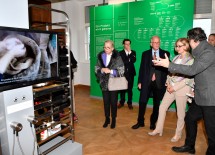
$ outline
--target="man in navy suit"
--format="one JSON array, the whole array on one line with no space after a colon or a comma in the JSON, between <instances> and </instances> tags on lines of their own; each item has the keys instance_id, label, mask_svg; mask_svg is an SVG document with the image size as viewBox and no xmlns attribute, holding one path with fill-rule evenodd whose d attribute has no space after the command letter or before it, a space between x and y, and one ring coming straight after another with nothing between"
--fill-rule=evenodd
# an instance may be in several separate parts
<instances>
[{"instance_id":1,"label":"man in navy suit","mask_svg":"<svg viewBox=\"0 0 215 155\"><path fill-rule=\"evenodd\" d=\"M151 97L151 94L153 94L153 111L150 118L150 130L154 130L156 126L155 125L157 121L159 109L160 102L162 99L166 89L165 84L168 71L166 68L162 67L154 66L151 59L155 59L159 57L161 58L165 58L165 52L169 57L170 53L166 51L165 51L160 48L160 38L157 36L153 36L151 39L150 46L151 44L151 49L148 50L143 52L139 71L138 83L138 87L140 91L139 105L139 109L137 123L131 127L133 128L131 129L138 129L139 127L143 127L145 126L144 119L145 112L147 103L149 98Z\"/></svg>"},{"instance_id":2,"label":"man in navy suit","mask_svg":"<svg viewBox=\"0 0 215 155\"><path fill-rule=\"evenodd\" d=\"M120 93L120 102L118 106L118 108L120 108L124 106L125 100L125 95L127 91L128 96L127 105L128 103L128 107L131 111L133 109L132 102L132 98L133 94L132 89L133 89L134 77L136 74L134 63L136 62L136 52L133 50L131 50L131 40L129 39L124 39L123 42L124 49L123 50L119 52L122 59L124 63L125 69L125 70L124 74L128 82L128 89L126 90L121 90Z\"/></svg>"}]
</instances>

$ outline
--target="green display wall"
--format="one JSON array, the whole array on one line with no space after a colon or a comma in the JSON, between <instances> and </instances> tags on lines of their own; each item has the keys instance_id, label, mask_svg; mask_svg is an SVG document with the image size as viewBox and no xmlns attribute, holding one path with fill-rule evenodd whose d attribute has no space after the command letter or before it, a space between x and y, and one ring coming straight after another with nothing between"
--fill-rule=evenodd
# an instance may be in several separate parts
<instances>
[{"instance_id":1,"label":"green display wall","mask_svg":"<svg viewBox=\"0 0 215 155\"><path fill-rule=\"evenodd\" d=\"M104 6L94 7L90 9L90 61L91 85L90 96L100 97L102 96L100 87L96 80L94 69L97 59L97 54L103 50L103 45L105 40L110 39L114 41L116 50L123 50L122 41L124 38L128 38L132 40L131 48L136 51L137 55L137 60L135 66L137 72L137 76L135 78L133 90L133 102L138 102L139 98L139 92L137 88L137 81L139 70L140 63L142 52L150 48L150 38L154 35L160 36L161 40L161 49L168 50L171 54L171 60L174 56L174 44L177 39L181 37L186 37L187 31L193 27L194 0L143 0L143 1L124 3L116 5L108 5ZM152 101L150 99L149 103Z\"/></svg>"}]
</instances>

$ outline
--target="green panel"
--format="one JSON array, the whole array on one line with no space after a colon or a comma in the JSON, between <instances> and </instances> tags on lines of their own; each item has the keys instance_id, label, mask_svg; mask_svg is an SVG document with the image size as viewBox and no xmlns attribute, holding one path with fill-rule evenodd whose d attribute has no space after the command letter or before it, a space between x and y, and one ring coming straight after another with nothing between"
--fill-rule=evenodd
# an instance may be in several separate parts
<instances>
[{"instance_id":1,"label":"green panel","mask_svg":"<svg viewBox=\"0 0 215 155\"><path fill-rule=\"evenodd\" d=\"M118 50L123 50L122 41L125 38L130 38L132 42L131 46L133 50L137 51L137 60L135 66L137 73L139 73L139 67L141 59L142 52L150 48L150 38L154 35L160 36L161 40L161 49L168 50L171 54L171 60L174 56L174 44L177 39L183 37L187 37L187 31L193 27L194 0L140 0L136 2L117 4L119 5L110 5L98 7L91 8L90 12L91 42L90 52L91 78L91 96L96 96L101 97L101 91L99 86L95 78L94 68L96 61L96 56L98 52L102 51L104 41L108 39L112 39L115 44L115 48ZM133 102L139 102L139 92L137 88L137 81L138 75L135 77L133 92L134 93ZM149 104L153 101L149 100Z\"/></svg>"},{"instance_id":2,"label":"green panel","mask_svg":"<svg viewBox=\"0 0 215 155\"><path fill-rule=\"evenodd\" d=\"M95 7L90 7L89 12L90 10L90 20L93 21L95 20Z\"/></svg>"},{"instance_id":3,"label":"green panel","mask_svg":"<svg viewBox=\"0 0 215 155\"><path fill-rule=\"evenodd\" d=\"M99 20L112 19L113 17L113 5L105 5L107 6L103 6L95 7L95 19L93 20ZM91 20L91 17L90 18Z\"/></svg>"},{"instance_id":4,"label":"green panel","mask_svg":"<svg viewBox=\"0 0 215 155\"><path fill-rule=\"evenodd\" d=\"M162 48L171 52L171 60L174 56L174 44L177 39L181 37L186 37L187 30L193 27L192 21L193 23L193 11L194 5L193 0L189 1L183 0L162 0L164 1L151 0L150 2L146 1L142 2L136 2L130 5L130 19L134 19L130 21L130 37L131 35L135 44L140 44L143 46L137 46L136 51L142 50L143 51L149 48L149 38L154 35L157 35L161 37L161 48Z\"/></svg>"},{"instance_id":5,"label":"green panel","mask_svg":"<svg viewBox=\"0 0 215 155\"><path fill-rule=\"evenodd\" d=\"M128 30L128 26L129 20L128 22L129 18L128 20L129 16L128 15L129 9L128 4L130 3L124 3L126 4L122 4L116 5L114 7L114 31L126 31Z\"/></svg>"},{"instance_id":6,"label":"green panel","mask_svg":"<svg viewBox=\"0 0 215 155\"><path fill-rule=\"evenodd\" d=\"M90 35L90 60L91 80L91 88L90 92L91 96L95 96L100 97L102 96L101 92L100 87L96 81L95 72L94 73L95 67L94 69L97 59L97 55L103 48L104 41L109 39L113 40L114 25L113 24L113 6L111 5L107 6L104 6L92 8L90 10Z\"/></svg>"},{"instance_id":7,"label":"green panel","mask_svg":"<svg viewBox=\"0 0 215 155\"><path fill-rule=\"evenodd\" d=\"M114 5L114 39L115 47L117 50L121 50L123 46L122 45L122 38L129 38L129 34L128 36L129 30L129 13L128 15L129 9L129 3L126 3L122 4Z\"/></svg>"}]
</instances>

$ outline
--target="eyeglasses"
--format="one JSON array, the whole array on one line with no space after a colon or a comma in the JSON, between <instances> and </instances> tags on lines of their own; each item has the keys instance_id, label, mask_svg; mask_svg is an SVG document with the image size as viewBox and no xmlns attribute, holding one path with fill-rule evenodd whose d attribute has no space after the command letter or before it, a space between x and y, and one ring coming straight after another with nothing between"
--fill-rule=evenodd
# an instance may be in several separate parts
<instances>
[{"instance_id":1,"label":"eyeglasses","mask_svg":"<svg viewBox=\"0 0 215 155\"><path fill-rule=\"evenodd\" d=\"M160 42L150 42L153 44L160 44Z\"/></svg>"},{"instance_id":2,"label":"eyeglasses","mask_svg":"<svg viewBox=\"0 0 215 155\"><path fill-rule=\"evenodd\" d=\"M112 48L110 47L102 47L105 49L110 50Z\"/></svg>"},{"instance_id":3,"label":"eyeglasses","mask_svg":"<svg viewBox=\"0 0 215 155\"><path fill-rule=\"evenodd\" d=\"M175 48L181 48L182 46L186 46L184 45L176 45Z\"/></svg>"}]
</instances>

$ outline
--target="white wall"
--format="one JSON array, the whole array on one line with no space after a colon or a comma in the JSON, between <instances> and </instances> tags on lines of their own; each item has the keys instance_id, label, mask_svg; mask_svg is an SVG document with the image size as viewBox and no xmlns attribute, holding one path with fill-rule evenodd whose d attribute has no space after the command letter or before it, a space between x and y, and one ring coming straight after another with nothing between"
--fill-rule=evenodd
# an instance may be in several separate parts
<instances>
[{"instance_id":1,"label":"white wall","mask_svg":"<svg viewBox=\"0 0 215 155\"><path fill-rule=\"evenodd\" d=\"M211 19L194 19L193 23L193 27L201 27L205 32L207 37L208 36L211 34Z\"/></svg>"},{"instance_id":2,"label":"white wall","mask_svg":"<svg viewBox=\"0 0 215 155\"><path fill-rule=\"evenodd\" d=\"M211 28L210 33L215 33L215 0L212 0L212 13L204 14L195 14L194 17L196 19L211 19L211 26L210 24ZM199 26L201 26L200 24Z\"/></svg>"},{"instance_id":3,"label":"white wall","mask_svg":"<svg viewBox=\"0 0 215 155\"><path fill-rule=\"evenodd\" d=\"M19 28L29 28L28 15L28 0L0 0L0 26L14 27Z\"/></svg>"},{"instance_id":4,"label":"white wall","mask_svg":"<svg viewBox=\"0 0 215 155\"><path fill-rule=\"evenodd\" d=\"M90 85L90 62L86 60L85 59L85 51L84 47L85 33L85 6L93 5L97 5L103 3L103 0L97 0L81 2L77 2L76 0L70 0L72 1L68 1L59 3L53 3L52 6L53 9L58 9L64 11L68 14L70 20L71 36L71 49L73 52L75 58L77 59L78 63L78 67L77 72L75 72L74 84L77 85L77 84ZM52 18L53 22L59 22L62 18L65 22L65 20L64 16L54 15L53 13Z\"/></svg>"}]
</instances>

